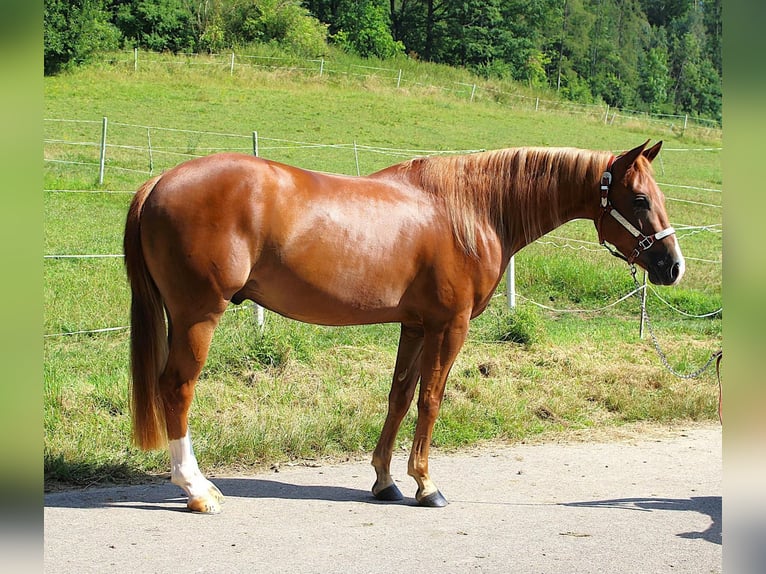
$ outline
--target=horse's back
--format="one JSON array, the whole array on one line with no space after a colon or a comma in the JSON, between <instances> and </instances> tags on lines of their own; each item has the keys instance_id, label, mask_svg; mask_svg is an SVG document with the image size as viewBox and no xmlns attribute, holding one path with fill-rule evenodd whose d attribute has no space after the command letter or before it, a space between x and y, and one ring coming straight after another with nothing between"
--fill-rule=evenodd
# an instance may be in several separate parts
<instances>
[{"instance_id":1,"label":"horse's back","mask_svg":"<svg viewBox=\"0 0 766 574\"><path fill-rule=\"evenodd\" d=\"M404 294L437 248L432 237L446 234L427 195L393 174L363 178L317 173L241 154L219 154L189 161L165 173L144 205L142 236L151 272L161 289L189 302L202 290L221 303L251 299L277 312L304 321L334 324L399 320Z\"/></svg>"}]
</instances>

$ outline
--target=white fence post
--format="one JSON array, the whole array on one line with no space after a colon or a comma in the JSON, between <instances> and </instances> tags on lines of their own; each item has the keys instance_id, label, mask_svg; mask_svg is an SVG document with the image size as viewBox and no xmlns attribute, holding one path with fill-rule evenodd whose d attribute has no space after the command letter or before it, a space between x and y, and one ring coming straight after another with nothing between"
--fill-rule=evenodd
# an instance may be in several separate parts
<instances>
[{"instance_id":1,"label":"white fence post","mask_svg":"<svg viewBox=\"0 0 766 574\"><path fill-rule=\"evenodd\" d=\"M102 126L102 132L101 145L100 156L99 179L99 185L103 185L105 165L106 144L107 122L107 117L103 117Z\"/></svg>"},{"instance_id":2,"label":"white fence post","mask_svg":"<svg viewBox=\"0 0 766 574\"><path fill-rule=\"evenodd\" d=\"M149 169L150 175L153 175L153 157L151 139L150 131L150 127L147 127L147 140L148 144L149 164Z\"/></svg>"},{"instance_id":3,"label":"white fence post","mask_svg":"<svg viewBox=\"0 0 766 574\"><path fill-rule=\"evenodd\" d=\"M641 312L640 321L639 338L643 340L644 333L646 310L647 283L647 274L644 270L643 277L643 286L641 298Z\"/></svg>"},{"instance_id":4,"label":"white fence post","mask_svg":"<svg viewBox=\"0 0 766 574\"><path fill-rule=\"evenodd\" d=\"M402 75L402 69L399 69L398 74L397 85L397 89L401 88L400 87Z\"/></svg>"},{"instance_id":5,"label":"white fence post","mask_svg":"<svg viewBox=\"0 0 766 574\"><path fill-rule=\"evenodd\" d=\"M323 75L324 64L325 62L323 57L320 61L320 66L319 75L320 79Z\"/></svg>"},{"instance_id":6,"label":"white fence post","mask_svg":"<svg viewBox=\"0 0 766 574\"><path fill-rule=\"evenodd\" d=\"M361 176L359 161L358 152L356 140L354 140L353 145L354 151L355 161L357 176Z\"/></svg>"},{"instance_id":7,"label":"white fence post","mask_svg":"<svg viewBox=\"0 0 766 574\"><path fill-rule=\"evenodd\" d=\"M137 71L138 61L138 47L134 48L134 72Z\"/></svg>"},{"instance_id":8,"label":"white fence post","mask_svg":"<svg viewBox=\"0 0 766 574\"><path fill-rule=\"evenodd\" d=\"M515 275L515 256L511 256L506 273L506 285L507 303L509 309L515 309L516 305Z\"/></svg>"},{"instance_id":9,"label":"white fence post","mask_svg":"<svg viewBox=\"0 0 766 574\"><path fill-rule=\"evenodd\" d=\"M256 303L254 305L254 311L257 325L260 331L263 331L265 322L265 311L263 307ZM252 132L253 144L253 153L255 157L259 157L259 151L258 134L257 130Z\"/></svg>"}]
</instances>

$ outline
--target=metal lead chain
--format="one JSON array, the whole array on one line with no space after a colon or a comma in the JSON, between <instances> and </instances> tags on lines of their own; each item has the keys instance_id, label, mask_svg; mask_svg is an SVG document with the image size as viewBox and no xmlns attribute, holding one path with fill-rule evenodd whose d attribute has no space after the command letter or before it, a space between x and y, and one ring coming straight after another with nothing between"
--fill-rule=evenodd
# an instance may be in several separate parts
<instances>
[{"instance_id":1,"label":"metal lead chain","mask_svg":"<svg viewBox=\"0 0 766 574\"><path fill-rule=\"evenodd\" d=\"M666 355L663 351L653 329L652 324L644 306L642 306L641 311L658 356L661 362L668 371L675 376L682 379L693 379L697 378L709 368L711 364L722 356L722 351L718 351L712 354L705 364L695 371L688 373L681 373L677 371L670 365ZM637 294L646 287L640 285L636 277L637 270L635 265L631 265L630 267L633 280L635 284Z\"/></svg>"}]
</instances>

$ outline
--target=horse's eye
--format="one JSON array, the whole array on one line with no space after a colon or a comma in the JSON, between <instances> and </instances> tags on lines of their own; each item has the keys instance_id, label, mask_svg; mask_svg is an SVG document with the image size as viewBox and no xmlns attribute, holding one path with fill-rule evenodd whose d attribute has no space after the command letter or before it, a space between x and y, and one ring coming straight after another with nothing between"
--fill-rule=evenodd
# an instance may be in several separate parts
<instances>
[{"instance_id":1,"label":"horse's eye","mask_svg":"<svg viewBox=\"0 0 766 574\"><path fill-rule=\"evenodd\" d=\"M646 196L641 195L635 197L633 201L633 206L635 211L647 211L651 208L649 200Z\"/></svg>"}]
</instances>

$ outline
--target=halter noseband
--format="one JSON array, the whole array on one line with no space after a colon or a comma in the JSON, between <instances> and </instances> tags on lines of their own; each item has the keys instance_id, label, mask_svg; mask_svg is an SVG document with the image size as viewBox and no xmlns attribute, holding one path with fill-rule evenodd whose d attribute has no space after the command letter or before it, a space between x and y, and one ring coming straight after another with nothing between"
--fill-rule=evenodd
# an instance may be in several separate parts
<instances>
[{"instance_id":1,"label":"halter noseband","mask_svg":"<svg viewBox=\"0 0 766 574\"><path fill-rule=\"evenodd\" d=\"M649 236L645 235L628 221L611 203L608 196L613 179L611 169L616 158L612 156L600 180L601 199L600 210L596 225L600 244L605 246L613 255L625 260L632 266L642 251L648 250L655 242L675 233L674 227L669 227ZM608 213L637 239L637 246L628 258L606 244L603 236L602 223L604 216Z\"/></svg>"}]
</instances>

